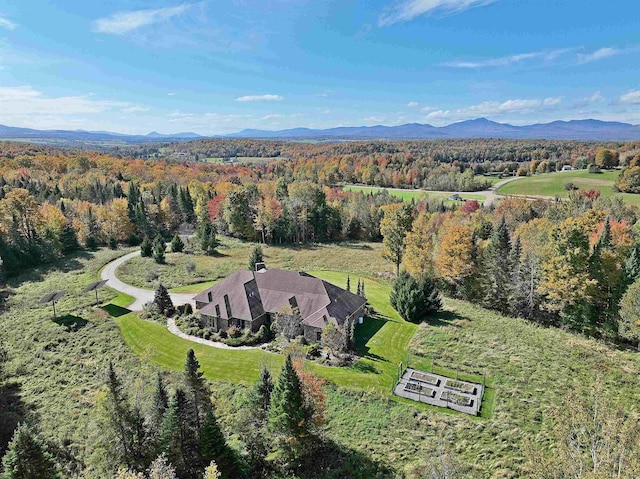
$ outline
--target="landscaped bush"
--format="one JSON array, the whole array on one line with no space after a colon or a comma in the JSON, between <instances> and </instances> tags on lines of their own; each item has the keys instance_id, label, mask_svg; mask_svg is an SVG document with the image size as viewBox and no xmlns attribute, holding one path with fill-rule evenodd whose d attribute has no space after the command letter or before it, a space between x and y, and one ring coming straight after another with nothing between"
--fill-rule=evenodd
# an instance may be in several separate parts
<instances>
[{"instance_id":1,"label":"landscaped bush","mask_svg":"<svg viewBox=\"0 0 640 479\"><path fill-rule=\"evenodd\" d=\"M153 302L149 302L145 304L144 303L142 312L139 315L142 319L159 322L166 325L166 316L162 312L157 304Z\"/></svg>"},{"instance_id":2,"label":"landscaped bush","mask_svg":"<svg viewBox=\"0 0 640 479\"><path fill-rule=\"evenodd\" d=\"M227 333L230 339L231 338L238 338L242 335L242 331L241 329L237 327L232 325L227 328Z\"/></svg>"}]
</instances>

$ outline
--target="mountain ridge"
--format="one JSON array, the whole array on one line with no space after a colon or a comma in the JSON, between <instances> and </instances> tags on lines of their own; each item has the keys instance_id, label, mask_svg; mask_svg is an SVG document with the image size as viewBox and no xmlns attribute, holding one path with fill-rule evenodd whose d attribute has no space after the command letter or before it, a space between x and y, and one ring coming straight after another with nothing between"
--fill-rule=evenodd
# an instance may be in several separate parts
<instances>
[{"instance_id":1,"label":"mountain ridge","mask_svg":"<svg viewBox=\"0 0 640 479\"><path fill-rule=\"evenodd\" d=\"M364 126L341 126L325 129L315 129L302 127L279 130L246 129L226 135L204 136L191 132L164 134L153 131L145 135L131 135L106 131L64 130L41 130L0 125L0 139L25 140L42 140L74 142L97 142L138 144L171 141L187 141L201 138L262 139L301 140L305 139L332 140L362 140L385 139L392 140L492 138L501 139L540 139L598 141L640 141L640 126L627 123L592 119L572 120L557 120L547 123L538 123L519 126L496 122L485 118L476 118L439 127L428 124L410 123L393 126L382 125Z\"/></svg>"}]
</instances>

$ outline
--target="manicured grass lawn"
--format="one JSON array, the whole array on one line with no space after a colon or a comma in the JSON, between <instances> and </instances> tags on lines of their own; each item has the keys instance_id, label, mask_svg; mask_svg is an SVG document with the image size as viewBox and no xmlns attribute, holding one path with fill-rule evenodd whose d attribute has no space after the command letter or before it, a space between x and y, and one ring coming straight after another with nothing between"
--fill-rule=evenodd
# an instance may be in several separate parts
<instances>
[{"instance_id":1,"label":"manicured grass lawn","mask_svg":"<svg viewBox=\"0 0 640 479\"><path fill-rule=\"evenodd\" d=\"M432 198L444 200L448 204L459 203L455 201L448 201L447 199L450 195L450 193L440 193L430 192L426 190L407 190L391 188L374 187L354 185L343 185L343 190L348 191L352 191L368 193L375 193L386 189L390 195L398 197L405 201L409 201L413 200L418 201L428 196ZM466 193L459 195L465 199L474 199L480 201L484 200L484 196L479 194Z\"/></svg>"},{"instance_id":2,"label":"manicured grass lawn","mask_svg":"<svg viewBox=\"0 0 640 479\"><path fill-rule=\"evenodd\" d=\"M578 171L560 172L537 175L524 178L506 184L497 190L499 194L510 195L540 196L553 197L568 197L569 191L564 188L565 184L572 183L578 188L588 190L593 189L601 192L602 197L621 196L626 204L640 206L640 195L621 193L616 193L613 189L613 185L620 172L619 170L605 171L599 174L591 174L584 170Z\"/></svg>"}]
</instances>

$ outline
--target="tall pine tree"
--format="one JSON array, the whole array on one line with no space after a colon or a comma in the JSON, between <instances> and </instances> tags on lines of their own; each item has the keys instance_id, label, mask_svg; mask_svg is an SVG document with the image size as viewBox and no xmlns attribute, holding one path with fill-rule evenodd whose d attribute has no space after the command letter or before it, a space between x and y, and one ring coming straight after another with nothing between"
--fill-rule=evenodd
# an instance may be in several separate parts
<instances>
[{"instance_id":1,"label":"tall pine tree","mask_svg":"<svg viewBox=\"0 0 640 479\"><path fill-rule=\"evenodd\" d=\"M52 456L48 451L41 439L27 425L19 425L15 431L13 437L3 458L2 463L4 470L2 475L2 479L55 479L59 477L56 471L55 463Z\"/></svg>"},{"instance_id":2,"label":"tall pine tree","mask_svg":"<svg viewBox=\"0 0 640 479\"><path fill-rule=\"evenodd\" d=\"M485 251L483 269L483 278L484 304L488 307L505 313L509 311L509 299L511 287L511 244L510 235L504 217L502 217L501 221L494 230L489 243Z\"/></svg>"}]
</instances>

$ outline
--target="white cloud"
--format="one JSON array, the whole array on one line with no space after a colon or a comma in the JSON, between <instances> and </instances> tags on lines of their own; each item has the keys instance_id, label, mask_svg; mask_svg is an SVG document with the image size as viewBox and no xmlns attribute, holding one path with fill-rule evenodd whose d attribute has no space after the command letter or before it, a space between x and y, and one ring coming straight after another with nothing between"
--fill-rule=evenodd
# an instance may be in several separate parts
<instances>
[{"instance_id":1,"label":"white cloud","mask_svg":"<svg viewBox=\"0 0 640 479\"><path fill-rule=\"evenodd\" d=\"M626 92L628 93L622 95L618 100L619 103L624 104L640 104L640 90L633 90L633 91Z\"/></svg>"},{"instance_id":2,"label":"white cloud","mask_svg":"<svg viewBox=\"0 0 640 479\"><path fill-rule=\"evenodd\" d=\"M435 13L448 14L458 13L472 8L487 5L493 3L498 0L402 0L379 17L379 26L386 26L401 22L409 21L421 15L430 15Z\"/></svg>"},{"instance_id":3,"label":"white cloud","mask_svg":"<svg viewBox=\"0 0 640 479\"><path fill-rule=\"evenodd\" d=\"M14 29L18 27L16 26L18 25L4 17L0 17L0 28L4 28L10 30L16 30Z\"/></svg>"},{"instance_id":4,"label":"white cloud","mask_svg":"<svg viewBox=\"0 0 640 479\"><path fill-rule=\"evenodd\" d=\"M577 55L577 64L584 64L608 58L614 56L619 55L625 52L625 50L613 47L604 47L590 53Z\"/></svg>"},{"instance_id":5,"label":"white cloud","mask_svg":"<svg viewBox=\"0 0 640 479\"><path fill-rule=\"evenodd\" d=\"M549 97L551 98L546 98L543 102L544 107L545 106L555 106L561 103L563 98L561 97Z\"/></svg>"},{"instance_id":6,"label":"white cloud","mask_svg":"<svg viewBox=\"0 0 640 479\"><path fill-rule=\"evenodd\" d=\"M149 108L138 105L132 105L134 106L127 107L122 109L123 112L128 113L133 113L144 112L149 111Z\"/></svg>"},{"instance_id":7,"label":"white cloud","mask_svg":"<svg viewBox=\"0 0 640 479\"><path fill-rule=\"evenodd\" d=\"M324 98L332 96L335 93L331 90L327 90L316 94L316 96L320 97L324 97Z\"/></svg>"},{"instance_id":8,"label":"white cloud","mask_svg":"<svg viewBox=\"0 0 640 479\"><path fill-rule=\"evenodd\" d=\"M132 32L142 27L165 21L179 15L183 14L191 5L187 4L182 4L174 7L170 7L122 12L115 13L108 17L99 19L95 21L94 26L95 30L100 33L122 35Z\"/></svg>"},{"instance_id":9,"label":"white cloud","mask_svg":"<svg viewBox=\"0 0 640 479\"><path fill-rule=\"evenodd\" d=\"M363 121L365 125L375 125L383 123L385 120L385 118L376 116L371 116L369 117L363 118L362 122Z\"/></svg>"},{"instance_id":10,"label":"white cloud","mask_svg":"<svg viewBox=\"0 0 640 479\"><path fill-rule=\"evenodd\" d=\"M67 115L100 113L115 109L131 108L131 103L108 100L101 100L95 99L90 96L77 96L45 97L42 92L35 90L29 86L19 86L17 87L0 87L0 104L2 108L0 112L0 118L4 118L17 115L29 115L34 114L38 115L51 114Z\"/></svg>"},{"instance_id":11,"label":"white cloud","mask_svg":"<svg viewBox=\"0 0 640 479\"><path fill-rule=\"evenodd\" d=\"M432 112L433 111L438 110L438 108L433 106L426 106L422 108L421 109L420 111L424 113Z\"/></svg>"},{"instance_id":12,"label":"white cloud","mask_svg":"<svg viewBox=\"0 0 640 479\"><path fill-rule=\"evenodd\" d=\"M600 91L597 91L589 97L587 99L588 102L590 103L594 103L605 100L604 99L604 98Z\"/></svg>"},{"instance_id":13,"label":"white cloud","mask_svg":"<svg viewBox=\"0 0 640 479\"><path fill-rule=\"evenodd\" d=\"M263 95L249 95L243 96L236 98L236 101L241 102L269 101L281 101L285 98L281 95L269 94L265 94Z\"/></svg>"},{"instance_id":14,"label":"white cloud","mask_svg":"<svg viewBox=\"0 0 640 479\"><path fill-rule=\"evenodd\" d=\"M529 52L475 61L458 61L445 62L443 65L448 67L474 69L480 68L509 66L509 65L521 63L531 60L541 60L545 62L550 62L571 51L571 48L564 48L545 51Z\"/></svg>"},{"instance_id":15,"label":"white cloud","mask_svg":"<svg viewBox=\"0 0 640 479\"><path fill-rule=\"evenodd\" d=\"M166 94L169 96L175 96L175 92L170 92Z\"/></svg>"},{"instance_id":16,"label":"white cloud","mask_svg":"<svg viewBox=\"0 0 640 479\"><path fill-rule=\"evenodd\" d=\"M419 106L418 102L412 101L411 101L407 103L407 106L410 108L417 108Z\"/></svg>"},{"instance_id":17,"label":"white cloud","mask_svg":"<svg viewBox=\"0 0 640 479\"><path fill-rule=\"evenodd\" d=\"M519 116L537 112L554 107L561 102L561 98L548 98L544 100L534 99L513 99L502 102L497 102L489 101L463 108L452 110L446 110L440 109L432 111L426 115L425 120L428 121L436 120L447 121L455 121L472 119L480 117L485 117L500 118L506 116Z\"/></svg>"}]
</instances>

